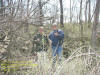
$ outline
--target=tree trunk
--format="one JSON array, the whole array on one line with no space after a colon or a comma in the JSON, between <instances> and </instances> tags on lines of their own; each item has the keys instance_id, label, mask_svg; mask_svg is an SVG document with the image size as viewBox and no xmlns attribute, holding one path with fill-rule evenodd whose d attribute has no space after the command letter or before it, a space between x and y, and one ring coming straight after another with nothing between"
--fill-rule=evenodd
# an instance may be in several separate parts
<instances>
[{"instance_id":1,"label":"tree trunk","mask_svg":"<svg viewBox=\"0 0 100 75\"><path fill-rule=\"evenodd\" d=\"M81 31L80 35L82 39L83 36L83 31L82 18L82 4L83 0L81 0L80 5L80 11L79 18L80 28L80 33Z\"/></svg>"},{"instance_id":2,"label":"tree trunk","mask_svg":"<svg viewBox=\"0 0 100 75\"><path fill-rule=\"evenodd\" d=\"M27 16L26 23L25 32L29 32L29 26L28 22L29 14L29 0L27 0Z\"/></svg>"},{"instance_id":3,"label":"tree trunk","mask_svg":"<svg viewBox=\"0 0 100 75\"><path fill-rule=\"evenodd\" d=\"M89 5L88 3L89 10L87 11L89 12L88 15L88 26L90 29L91 17L91 2L92 1L88 0Z\"/></svg>"},{"instance_id":4,"label":"tree trunk","mask_svg":"<svg viewBox=\"0 0 100 75\"><path fill-rule=\"evenodd\" d=\"M96 36L97 28L99 20L99 16L100 8L100 0L96 0L96 6L95 10L94 21L92 31L91 43L93 47L96 47Z\"/></svg>"},{"instance_id":5,"label":"tree trunk","mask_svg":"<svg viewBox=\"0 0 100 75\"><path fill-rule=\"evenodd\" d=\"M85 12L85 24L87 21L87 10L88 0L86 0Z\"/></svg>"},{"instance_id":6,"label":"tree trunk","mask_svg":"<svg viewBox=\"0 0 100 75\"><path fill-rule=\"evenodd\" d=\"M0 10L0 14L3 14L3 7L4 5L3 0L0 0L0 5L1 9Z\"/></svg>"},{"instance_id":7,"label":"tree trunk","mask_svg":"<svg viewBox=\"0 0 100 75\"><path fill-rule=\"evenodd\" d=\"M43 16L42 9L42 5L41 0L39 0L39 25L42 26L43 24Z\"/></svg>"},{"instance_id":8,"label":"tree trunk","mask_svg":"<svg viewBox=\"0 0 100 75\"><path fill-rule=\"evenodd\" d=\"M89 9L88 18L88 23L92 22L91 21L91 1L89 0L88 1L89 5L88 3L89 7L88 5Z\"/></svg>"},{"instance_id":9,"label":"tree trunk","mask_svg":"<svg viewBox=\"0 0 100 75\"><path fill-rule=\"evenodd\" d=\"M60 24L63 28L64 27L63 20L63 5L62 0L58 0L60 1Z\"/></svg>"},{"instance_id":10,"label":"tree trunk","mask_svg":"<svg viewBox=\"0 0 100 75\"><path fill-rule=\"evenodd\" d=\"M72 17L71 6L71 0L70 1L70 24L72 21Z\"/></svg>"}]
</instances>

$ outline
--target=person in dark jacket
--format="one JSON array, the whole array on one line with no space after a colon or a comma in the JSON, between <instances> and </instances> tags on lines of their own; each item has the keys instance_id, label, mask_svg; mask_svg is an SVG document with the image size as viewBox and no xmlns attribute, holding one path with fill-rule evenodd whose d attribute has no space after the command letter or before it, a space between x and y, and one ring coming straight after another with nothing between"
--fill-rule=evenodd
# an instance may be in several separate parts
<instances>
[{"instance_id":1,"label":"person in dark jacket","mask_svg":"<svg viewBox=\"0 0 100 75\"><path fill-rule=\"evenodd\" d=\"M58 27L55 23L52 27L53 31L49 34L50 44L52 49L53 63L57 62L55 61L57 60L55 59L57 54L59 61L61 61L62 53L63 48L62 47L64 36L64 32L62 30L58 29Z\"/></svg>"},{"instance_id":2,"label":"person in dark jacket","mask_svg":"<svg viewBox=\"0 0 100 75\"><path fill-rule=\"evenodd\" d=\"M49 42L48 43L48 38L46 34L44 32L44 28L43 27L39 27L38 31L36 35L34 35L33 42L33 48L32 53L35 53L43 51L47 51L48 47L47 45Z\"/></svg>"}]
</instances>

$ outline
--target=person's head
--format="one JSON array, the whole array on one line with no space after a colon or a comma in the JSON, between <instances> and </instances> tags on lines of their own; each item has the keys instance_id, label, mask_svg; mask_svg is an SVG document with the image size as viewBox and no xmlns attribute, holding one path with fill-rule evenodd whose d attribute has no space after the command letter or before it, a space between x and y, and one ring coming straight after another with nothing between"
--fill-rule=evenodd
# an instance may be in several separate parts
<instances>
[{"instance_id":1,"label":"person's head","mask_svg":"<svg viewBox=\"0 0 100 75\"><path fill-rule=\"evenodd\" d=\"M44 27L40 26L42 27L39 27L38 32L41 34L43 34L44 30Z\"/></svg>"},{"instance_id":2,"label":"person's head","mask_svg":"<svg viewBox=\"0 0 100 75\"><path fill-rule=\"evenodd\" d=\"M52 27L53 30L58 30L58 28L57 24L53 24Z\"/></svg>"}]
</instances>

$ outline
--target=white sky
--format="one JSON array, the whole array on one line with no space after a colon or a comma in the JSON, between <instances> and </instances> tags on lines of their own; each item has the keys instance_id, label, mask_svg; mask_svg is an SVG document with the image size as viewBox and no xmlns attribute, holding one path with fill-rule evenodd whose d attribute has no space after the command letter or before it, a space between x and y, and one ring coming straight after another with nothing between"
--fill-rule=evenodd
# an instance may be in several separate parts
<instances>
[{"instance_id":1,"label":"white sky","mask_svg":"<svg viewBox=\"0 0 100 75\"><path fill-rule=\"evenodd\" d=\"M70 0L63 0L64 14L64 19L65 17L68 21L69 20L70 12ZM76 7L75 8L72 12L74 13L72 13L74 16L74 20L76 18L77 14L79 14L80 0L71 0L75 2L71 2L73 3L71 4ZM51 5L55 5L59 8L59 4L60 6L59 1L60 0L51 0L47 2L51 4ZM34 0L34 3L35 1L37 5L38 4L38 0ZM83 4L84 4L86 0L83 0ZM83 8L83 12L82 13L84 16L84 10ZM56 12L52 9L53 10L52 13L53 13ZM46 0L40 0L43 1L48 1ZM93 1L95 2L95 0L90 0ZM49 4L48 7L51 7ZM85 8L84 5L83 7L84 9ZM25 0L26 3L27 0ZM84 18L84 17L83 15L83 20ZM75 5L72 4L77 4ZM48 13L47 11L46 13ZM50 15L49 13L48 15ZM93 3L93 2L92 1L92 3ZM92 9L93 11L93 8ZM59 9L59 10L60 10L61 9ZM54 11L55 12L53 12L53 11ZM92 11L91 10L91 12L92 12ZM88 14L88 13L87 12L87 14ZM23 1L24 1L24 0L23 0Z\"/></svg>"},{"instance_id":2,"label":"white sky","mask_svg":"<svg viewBox=\"0 0 100 75\"><path fill-rule=\"evenodd\" d=\"M70 4L70 0L62 0L64 1L63 5L64 3L64 7L69 8Z\"/></svg>"},{"instance_id":3,"label":"white sky","mask_svg":"<svg viewBox=\"0 0 100 75\"><path fill-rule=\"evenodd\" d=\"M76 20L77 19L77 15L79 15L80 5L80 0L71 0L71 3L74 8L74 6L76 7L72 10L73 20ZM70 0L63 0L64 14L64 18L66 18L69 22L70 14ZM59 8L59 0L51 0L49 2L51 5L55 5ZM85 1L87 0L83 0L83 5L82 10L83 8L82 12L83 16L82 17L83 21L85 19L84 12L85 8L84 10L85 6ZM93 7L91 7L91 14L93 11ZM96 0L91 0L92 3L96 2L94 1ZM46 1L48 0L44 0L42 1ZM39 0L35 0L37 1ZM93 4L93 6L94 6L94 5ZM59 9L59 10L60 10L61 9ZM52 13L53 13L53 12L52 11ZM88 12L87 13L88 15Z\"/></svg>"}]
</instances>

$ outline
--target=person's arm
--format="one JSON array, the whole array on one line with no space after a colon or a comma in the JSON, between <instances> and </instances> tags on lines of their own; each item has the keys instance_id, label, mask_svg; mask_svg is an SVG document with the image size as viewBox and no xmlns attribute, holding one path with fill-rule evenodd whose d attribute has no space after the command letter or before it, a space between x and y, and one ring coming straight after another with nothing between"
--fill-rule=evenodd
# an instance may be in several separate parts
<instances>
[{"instance_id":1,"label":"person's arm","mask_svg":"<svg viewBox=\"0 0 100 75\"><path fill-rule=\"evenodd\" d=\"M51 48L52 42L49 38L49 45Z\"/></svg>"},{"instance_id":2,"label":"person's arm","mask_svg":"<svg viewBox=\"0 0 100 75\"><path fill-rule=\"evenodd\" d=\"M36 34L33 39L33 43L35 44L37 40Z\"/></svg>"},{"instance_id":3,"label":"person's arm","mask_svg":"<svg viewBox=\"0 0 100 75\"><path fill-rule=\"evenodd\" d=\"M64 33L65 32L61 31L59 32L58 33L58 38L60 39L64 39Z\"/></svg>"},{"instance_id":4,"label":"person's arm","mask_svg":"<svg viewBox=\"0 0 100 75\"><path fill-rule=\"evenodd\" d=\"M33 55L36 54L36 49L35 51L36 43L36 35L35 35L32 40L32 45L33 43L32 48L31 54Z\"/></svg>"},{"instance_id":5,"label":"person's arm","mask_svg":"<svg viewBox=\"0 0 100 75\"><path fill-rule=\"evenodd\" d=\"M50 32L48 39L49 37L49 44L51 48L52 40L52 34Z\"/></svg>"},{"instance_id":6,"label":"person's arm","mask_svg":"<svg viewBox=\"0 0 100 75\"><path fill-rule=\"evenodd\" d=\"M60 39L60 40L64 38L64 32L60 30L60 31L54 33L55 36Z\"/></svg>"},{"instance_id":7,"label":"person's arm","mask_svg":"<svg viewBox=\"0 0 100 75\"><path fill-rule=\"evenodd\" d=\"M33 39L35 43L39 42L40 41L39 34L37 34L33 37L35 38Z\"/></svg>"},{"instance_id":8,"label":"person's arm","mask_svg":"<svg viewBox=\"0 0 100 75\"><path fill-rule=\"evenodd\" d=\"M46 44L50 43L49 42L48 36L45 34L44 37L46 41Z\"/></svg>"}]
</instances>

